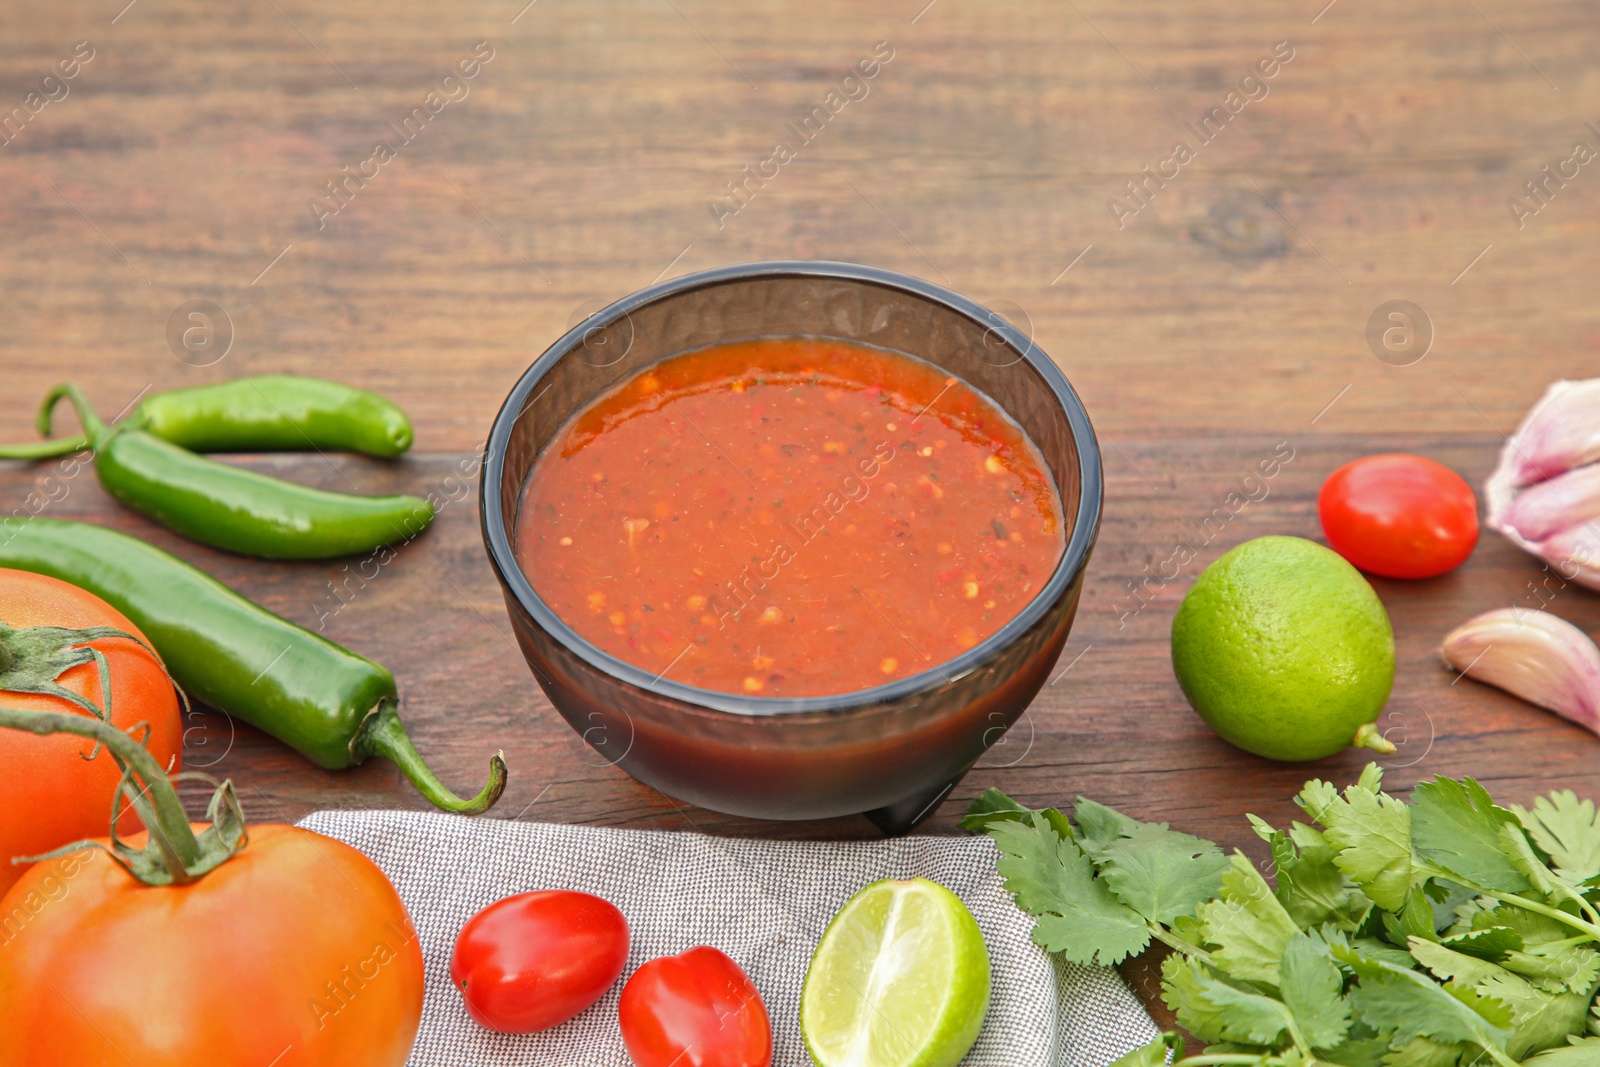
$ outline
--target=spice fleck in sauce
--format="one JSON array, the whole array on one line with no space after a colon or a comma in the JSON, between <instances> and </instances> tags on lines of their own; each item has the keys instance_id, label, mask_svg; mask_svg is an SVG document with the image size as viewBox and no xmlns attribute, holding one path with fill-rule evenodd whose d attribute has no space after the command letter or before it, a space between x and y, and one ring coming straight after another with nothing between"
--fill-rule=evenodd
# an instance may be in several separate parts
<instances>
[{"instance_id":1,"label":"spice fleck in sauce","mask_svg":"<svg viewBox=\"0 0 1600 1067\"><path fill-rule=\"evenodd\" d=\"M579 412L546 446L531 471L516 530L516 555L539 597L593 645L646 671L700 688L765 697L815 696L860 690L929 669L973 647L1019 613L1047 581L1064 549L1064 526L1059 498L1033 443L990 399L931 364L887 351L830 340L793 338L736 342L676 356L646 368Z\"/></svg>"}]
</instances>

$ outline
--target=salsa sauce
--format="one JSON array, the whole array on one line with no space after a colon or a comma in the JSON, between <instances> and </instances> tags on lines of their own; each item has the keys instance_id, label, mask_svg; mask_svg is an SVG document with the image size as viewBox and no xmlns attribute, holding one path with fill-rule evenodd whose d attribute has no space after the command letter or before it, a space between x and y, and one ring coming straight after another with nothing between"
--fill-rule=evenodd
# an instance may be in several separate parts
<instances>
[{"instance_id":1,"label":"salsa sauce","mask_svg":"<svg viewBox=\"0 0 1600 1067\"><path fill-rule=\"evenodd\" d=\"M669 358L640 371L578 412L544 448L531 470L516 528L516 557L537 593L556 614L591 644L646 671L700 688L763 697L816 696L864 689L929 669L971 648L1016 616L1047 581L1065 550L1062 505L1035 445L987 396L929 363L897 353L833 340L786 337L727 343Z\"/></svg>"}]
</instances>

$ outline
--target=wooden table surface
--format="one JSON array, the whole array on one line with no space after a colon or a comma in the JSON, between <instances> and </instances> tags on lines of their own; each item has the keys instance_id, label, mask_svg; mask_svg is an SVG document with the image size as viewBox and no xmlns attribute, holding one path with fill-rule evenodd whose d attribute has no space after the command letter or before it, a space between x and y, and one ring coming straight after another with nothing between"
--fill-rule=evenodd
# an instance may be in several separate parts
<instances>
[{"instance_id":1,"label":"wooden table surface","mask_svg":"<svg viewBox=\"0 0 1600 1067\"><path fill-rule=\"evenodd\" d=\"M475 502L447 473L481 443L503 394L543 347L596 307L660 278L739 261L797 257L859 261L927 277L989 303L1051 352L1082 394L1106 445L1106 515L1060 675L922 830L950 834L969 799L991 785L1038 806L1082 794L1261 855L1242 814L1288 819L1291 794L1308 775L1352 779L1365 759L1352 752L1308 766L1275 765L1225 746L1188 710L1169 668L1171 612L1198 571L1233 543L1270 532L1319 537L1314 494L1336 465L1379 449L1426 452L1480 484L1503 439L1548 381L1600 371L1597 218L1600 20L1585 0L1136 4L1078 2L717 5L701 0L318 3L302 0L70 0L0 13L0 305L0 439L27 439L36 397L60 378L80 380L106 416L153 390L278 371L328 375L388 393L414 416L416 449L393 466L340 456L247 457L249 465L334 489L436 491L449 500L434 527L370 582L345 584L344 562L266 565L195 546L111 503L88 473L52 482L53 465L0 468L0 514L88 519L148 537L273 608L393 667L417 743L452 784L475 789L489 752L504 747L513 778L495 817L792 837L872 837L865 820L761 824L677 805L604 763L551 710L519 656L479 536ZM1538 564L1490 533L1460 572L1431 582L1377 582L1395 624L1400 667L1384 725L1401 750L1383 762L1398 789L1437 773L1476 775L1507 802L1558 786L1600 793L1600 741L1564 721L1445 672L1434 654L1440 635L1478 610L1540 601L1592 632L1600 628L1600 597L1546 579ZM319 807L423 807L388 764L322 773L251 729L197 710L186 743L187 764L234 778L253 819L291 819ZM1140 603L1129 590L1162 567L1182 540L1200 555ZM1389 301L1412 301L1415 335L1368 342ZM1235 491L1253 498L1206 543L1195 528ZM1268 484L1242 480L1278 447L1294 456ZM210 301L215 330L184 335L193 301ZM476 75L443 80L464 59Z\"/></svg>"}]
</instances>

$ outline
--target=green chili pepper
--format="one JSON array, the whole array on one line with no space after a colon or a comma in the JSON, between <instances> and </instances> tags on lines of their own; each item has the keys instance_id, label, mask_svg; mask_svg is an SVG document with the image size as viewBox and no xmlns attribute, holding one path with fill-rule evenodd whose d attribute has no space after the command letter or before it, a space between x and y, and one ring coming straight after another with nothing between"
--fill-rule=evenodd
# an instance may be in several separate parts
<instances>
[{"instance_id":1,"label":"green chili pepper","mask_svg":"<svg viewBox=\"0 0 1600 1067\"><path fill-rule=\"evenodd\" d=\"M343 769L379 755L394 761L423 796L444 810L476 815L493 805L504 789L506 773L502 755L492 756L489 783L470 801L456 797L436 777L413 746L397 714L397 687L388 669L267 611L195 568L138 539L92 524L32 517L0 543L0 566L45 574L84 588L112 604L144 633L164 661L174 680L194 697L258 727L327 769Z\"/></svg>"},{"instance_id":2,"label":"green chili pepper","mask_svg":"<svg viewBox=\"0 0 1600 1067\"><path fill-rule=\"evenodd\" d=\"M401 408L378 394L324 379L286 375L250 376L224 383L151 394L138 405L123 423L195 452L346 450L380 458L394 458L408 449L413 441L412 426ZM30 455L9 458L48 458L90 448L86 435L29 445ZM60 386L45 397L37 416L38 433L50 437L55 403L68 393Z\"/></svg>"},{"instance_id":3,"label":"green chili pepper","mask_svg":"<svg viewBox=\"0 0 1600 1067\"><path fill-rule=\"evenodd\" d=\"M241 554L280 559L314 559L361 553L414 536L433 521L433 504L411 495L368 496L334 493L307 487L206 458L138 429L122 425L110 429L102 423L76 385L63 384L51 392L70 399L96 453L95 466L100 483L116 498L196 541ZM0 448L0 458L37 458L26 445L19 449Z\"/></svg>"}]
</instances>

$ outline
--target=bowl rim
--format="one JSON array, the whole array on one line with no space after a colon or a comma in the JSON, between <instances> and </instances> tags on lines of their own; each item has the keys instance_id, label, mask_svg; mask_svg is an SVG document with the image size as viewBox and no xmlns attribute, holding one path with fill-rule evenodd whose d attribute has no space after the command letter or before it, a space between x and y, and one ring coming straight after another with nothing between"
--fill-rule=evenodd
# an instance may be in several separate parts
<instances>
[{"instance_id":1,"label":"bowl rim","mask_svg":"<svg viewBox=\"0 0 1600 1067\"><path fill-rule=\"evenodd\" d=\"M479 489L481 526L486 548L497 577L526 613L571 653L613 679L696 708L747 718L865 711L950 682L972 672L1035 625L1081 575L1096 540L1101 517L1103 485L1101 453L1087 411L1061 369L1028 337L997 313L941 285L886 269L837 261L785 260L752 262L699 271L645 287L595 312L554 341L522 374L497 413L487 439ZM783 277L835 278L898 290L929 300L978 323L996 334L1046 381L1068 421L1078 455L1080 495L1073 527L1058 565L1036 595L1005 625L960 655L898 680L869 688L819 696L759 697L699 688L656 675L604 651L584 639L541 600L516 561L500 499L505 456L514 425L541 379L591 333L661 299L734 281ZM913 353L942 368L936 359Z\"/></svg>"}]
</instances>

